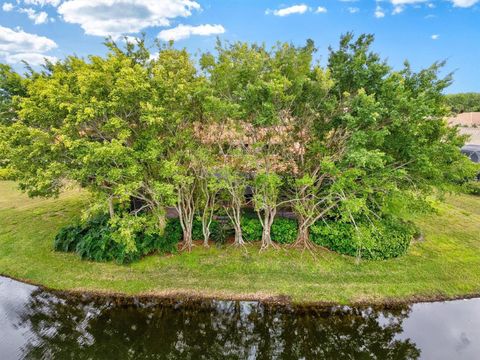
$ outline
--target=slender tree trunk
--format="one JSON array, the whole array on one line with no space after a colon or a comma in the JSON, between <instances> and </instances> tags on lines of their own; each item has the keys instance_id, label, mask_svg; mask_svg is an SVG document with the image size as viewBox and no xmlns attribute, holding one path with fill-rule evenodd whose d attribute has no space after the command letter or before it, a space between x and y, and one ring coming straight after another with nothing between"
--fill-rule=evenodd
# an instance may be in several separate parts
<instances>
[{"instance_id":1,"label":"slender tree trunk","mask_svg":"<svg viewBox=\"0 0 480 360\"><path fill-rule=\"evenodd\" d=\"M177 210L183 234L183 249L191 251L193 244L193 238L192 234L194 215L195 211L195 207L192 189L179 189L178 192Z\"/></svg>"},{"instance_id":2,"label":"slender tree trunk","mask_svg":"<svg viewBox=\"0 0 480 360\"><path fill-rule=\"evenodd\" d=\"M237 246L241 246L245 245L245 240L244 242L242 233L241 224L241 206L239 202L237 202L233 209L233 219L232 219L234 227L235 232L235 236L234 245Z\"/></svg>"},{"instance_id":3,"label":"slender tree trunk","mask_svg":"<svg viewBox=\"0 0 480 360\"><path fill-rule=\"evenodd\" d=\"M115 214L114 210L113 197L114 196L110 196L108 199L108 203L109 211L110 218L113 218Z\"/></svg>"},{"instance_id":4,"label":"slender tree trunk","mask_svg":"<svg viewBox=\"0 0 480 360\"><path fill-rule=\"evenodd\" d=\"M186 222L184 225L186 226L183 229L183 234L184 248L189 251L191 251L193 243L192 230L192 225L190 222Z\"/></svg>"},{"instance_id":5,"label":"slender tree trunk","mask_svg":"<svg viewBox=\"0 0 480 360\"><path fill-rule=\"evenodd\" d=\"M202 230L204 238L204 239L203 243L204 247L209 247L210 232L209 225L202 224Z\"/></svg>"},{"instance_id":6,"label":"slender tree trunk","mask_svg":"<svg viewBox=\"0 0 480 360\"><path fill-rule=\"evenodd\" d=\"M204 239L203 243L204 247L209 247L208 243L210 238L211 233L210 230L211 223L212 223L215 199L215 194L206 194L206 200L202 215L202 231Z\"/></svg>"},{"instance_id":7,"label":"slender tree trunk","mask_svg":"<svg viewBox=\"0 0 480 360\"><path fill-rule=\"evenodd\" d=\"M271 227L273 223L276 213L276 209L267 208L264 212L263 218L263 222L261 218L261 220L263 229L262 232L261 250L264 250L270 247L276 247L276 245L273 241L271 237ZM260 218L260 213L259 216Z\"/></svg>"}]
</instances>

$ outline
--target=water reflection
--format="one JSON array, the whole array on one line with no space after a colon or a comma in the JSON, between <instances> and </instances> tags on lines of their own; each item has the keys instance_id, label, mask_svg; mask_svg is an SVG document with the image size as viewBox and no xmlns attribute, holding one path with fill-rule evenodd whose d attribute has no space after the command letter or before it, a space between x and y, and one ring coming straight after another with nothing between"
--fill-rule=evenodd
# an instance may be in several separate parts
<instances>
[{"instance_id":1,"label":"water reflection","mask_svg":"<svg viewBox=\"0 0 480 360\"><path fill-rule=\"evenodd\" d=\"M303 311L271 307L254 302L239 302L219 301L196 304L175 303L163 304L141 301L126 303L124 301L73 297L51 293L7 279L0 278L0 354L7 354L6 359L24 358L29 359L372 359L420 359L421 349L408 335L411 330L404 332L409 316L413 317L412 307L404 307L388 310L374 310L370 308L337 307ZM465 341L472 341L465 332Z\"/></svg>"}]
</instances>

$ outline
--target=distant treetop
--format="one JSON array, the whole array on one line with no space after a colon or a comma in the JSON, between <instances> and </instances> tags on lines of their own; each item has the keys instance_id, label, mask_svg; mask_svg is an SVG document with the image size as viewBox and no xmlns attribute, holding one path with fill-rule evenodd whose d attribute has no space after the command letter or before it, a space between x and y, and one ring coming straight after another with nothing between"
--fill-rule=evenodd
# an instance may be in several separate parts
<instances>
[{"instance_id":1,"label":"distant treetop","mask_svg":"<svg viewBox=\"0 0 480 360\"><path fill-rule=\"evenodd\" d=\"M458 114L466 112L480 112L480 93L475 93L472 92L468 93L451 94L447 95L447 101L450 106L453 113Z\"/></svg>"}]
</instances>

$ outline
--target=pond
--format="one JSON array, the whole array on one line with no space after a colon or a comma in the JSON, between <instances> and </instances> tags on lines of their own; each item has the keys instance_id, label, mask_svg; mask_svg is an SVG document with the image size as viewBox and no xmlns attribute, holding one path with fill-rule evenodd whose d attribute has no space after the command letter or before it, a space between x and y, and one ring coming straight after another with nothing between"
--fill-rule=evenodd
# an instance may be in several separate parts
<instances>
[{"instance_id":1,"label":"pond","mask_svg":"<svg viewBox=\"0 0 480 360\"><path fill-rule=\"evenodd\" d=\"M476 299L438 303L426 303L383 309L344 306L301 309L275 306L243 301L207 301L194 303L177 301L130 300L66 295L47 291L0 276L0 359L16 359L284 359L478 359L480 352L480 299Z\"/></svg>"}]
</instances>

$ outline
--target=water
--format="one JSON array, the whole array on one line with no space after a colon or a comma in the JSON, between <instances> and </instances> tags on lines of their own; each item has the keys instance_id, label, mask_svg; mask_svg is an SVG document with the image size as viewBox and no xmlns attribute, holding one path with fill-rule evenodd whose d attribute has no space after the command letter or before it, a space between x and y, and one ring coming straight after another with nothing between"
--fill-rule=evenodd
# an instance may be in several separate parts
<instances>
[{"instance_id":1,"label":"water","mask_svg":"<svg viewBox=\"0 0 480 360\"><path fill-rule=\"evenodd\" d=\"M427 303L388 309L341 307L296 310L269 306L254 302L214 301L198 303L172 302L162 303L145 300L124 300L62 295L42 290L36 287L0 277L0 359L250 359L472 359L480 359L480 299L435 303Z\"/></svg>"}]
</instances>

